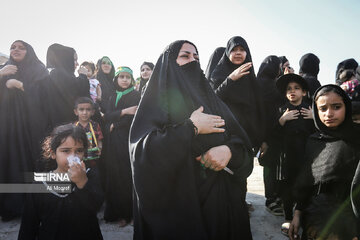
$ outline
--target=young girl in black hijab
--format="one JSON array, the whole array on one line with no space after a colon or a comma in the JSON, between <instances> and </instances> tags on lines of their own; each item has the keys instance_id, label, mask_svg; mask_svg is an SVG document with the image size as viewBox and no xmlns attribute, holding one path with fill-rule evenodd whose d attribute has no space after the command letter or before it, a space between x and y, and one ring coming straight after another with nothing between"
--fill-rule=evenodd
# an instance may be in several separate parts
<instances>
[{"instance_id":1,"label":"young girl in black hijab","mask_svg":"<svg viewBox=\"0 0 360 240\"><path fill-rule=\"evenodd\" d=\"M159 58L133 121L130 133L130 155L132 166L135 191L134 234L134 239L195 239L199 240L220 239L252 239L246 205L239 188L251 172L252 166L251 146L246 134L226 106L214 93L204 76L198 61L198 53L195 45L187 41L176 41L168 46Z\"/></svg>"},{"instance_id":2,"label":"young girl in black hijab","mask_svg":"<svg viewBox=\"0 0 360 240\"><path fill-rule=\"evenodd\" d=\"M119 67L114 78L114 85L116 89L116 95L111 96L109 100L108 110L104 116L106 124L106 131L108 131L105 149L106 173L105 175L106 179L105 195L106 206L103 218L107 221L113 221L120 220L119 224L122 227L128 224L133 219L132 208L133 204L132 197L133 193L131 171L131 167L129 157L128 143L130 126L132 121L140 99L140 93L134 89L134 81L132 71L129 67Z\"/></svg>"},{"instance_id":3,"label":"young girl in black hijab","mask_svg":"<svg viewBox=\"0 0 360 240\"><path fill-rule=\"evenodd\" d=\"M352 109L350 99L342 89L338 86L329 84L321 87L314 94L313 112L315 125L318 131L310 137L307 143L305 153L305 159L306 163L303 170L300 174L295 186L296 206L296 210L289 231L289 235L290 239L299 239L298 232L300 225L303 227L303 235L301 239L307 239L307 234L313 236L312 230L312 226L309 226L309 219L313 218L311 209L317 202L324 198L329 202L334 202L333 207L339 207L336 212L341 215L346 209L351 208L349 199L352 179L359 160L357 152L359 148L359 140L354 131L351 115ZM322 220L328 227L319 230L316 239L321 235L322 239L331 234L333 229L331 226L339 215L334 215L330 217L323 216Z\"/></svg>"},{"instance_id":4,"label":"young girl in black hijab","mask_svg":"<svg viewBox=\"0 0 360 240\"><path fill-rule=\"evenodd\" d=\"M228 41L226 49L221 59L211 75L210 79L210 83L216 94L225 102L248 135L254 148L259 147L263 141L264 131L263 123L264 115L260 89L255 76L252 60L249 48L246 42L242 37L237 36L232 38Z\"/></svg>"},{"instance_id":5,"label":"young girl in black hijab","mask_svg":"<svg viewBox=\"0 0 360 240\"><path fill-rule=\"evenodd\" d=\"M45 134L46 119L43 111L44 107L42 103L44 90L43 85L48 79L48 73L43 63L37 57L32 47L27 43L18 39L11 45L10 52L10 59L0 71L0 144L1 148L0 155L0 183L24 183L24 172L30 172L34 170L35 164L35 160L40 156L40 143ZM23 194L0 194L0 214L4 221L20 215L22 206L23 198Z\"/></svg>"}]
</instances>

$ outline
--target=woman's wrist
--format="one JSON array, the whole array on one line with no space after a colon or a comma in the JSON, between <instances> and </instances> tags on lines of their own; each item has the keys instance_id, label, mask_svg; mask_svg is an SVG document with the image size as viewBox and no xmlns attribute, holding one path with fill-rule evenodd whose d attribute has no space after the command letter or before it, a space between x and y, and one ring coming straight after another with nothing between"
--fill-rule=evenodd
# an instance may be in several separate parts
<instances>
[{"instance_id":1,"label":"woman's wrist","mask_svg":"<svg viewBox=\"0 0 360 240\"><path fill-rule=\"evenodd\" d=\"M191 119L190 117L189 119L187 119L189 123L194 130L194 134L196 137L199 133L197 126L195 125Z\"/></svg>"}]
</instances>

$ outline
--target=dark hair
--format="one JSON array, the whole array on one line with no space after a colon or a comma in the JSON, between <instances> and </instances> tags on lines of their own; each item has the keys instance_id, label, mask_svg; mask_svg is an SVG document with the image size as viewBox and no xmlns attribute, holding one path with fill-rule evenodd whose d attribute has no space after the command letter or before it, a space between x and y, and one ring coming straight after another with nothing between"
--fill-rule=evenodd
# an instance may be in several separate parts
<instances>
[{"instance_id":1,"label":"dark hair","mask_svg":"<svg viewBox=\"0 0 360 240\"><path fill-rule=\"evenodd\" d=\"M343 97L343 93L339 92L342 91L337 88L335 88L329 85L330 86L325 86L320 90L318 91L314 97L314 101L316 102L317 101L319 97L326 95L331 92L338 94L342 99L345 104L345 99Z\"/></svg>"},{"instance_id":2,"label":"dark hair","mask_svg":"<svg viewBox=\"0 0 360 240\"><path fill-rule=\"evenodd\" d=\"M89 66L91 69L94 75L95 71L95 64L93 62L89 61L85 61L79 66Z\"/></svg>"},{"instance_id":3,"label":"dark hair","mask_svg":"<svg viewBox=\"0 0 360 240\"><path fill-rule=\"evenodd\" d=\"M69 137L71 137L76 141L74 142L79 142L83 144L85 150L86 149L88 148L88 140L85 132L82 128L70 123L65 125L61 125L57 127L52 131L51 135L46 138L42 144L43 156L46 161L45 165L45 169L48 170L55 169L56 167L56 160L51 159L51 153L55 153L57 148ZM86 155L86 150L85 153Z\"/></svg>"},{"instance_id":4,"label":"dark hair","mask_svg":"<svg viewBox=\"0 0 360 240\"><path fill-rule=\"evenodd\" d=\"M142 63L140 67L140 71L141 69L144 65L148 66L152 71L154 68L154 64L150 62L146 62L146 61Z\"/></svg>"},{"instance_id":5,"label":"dark hair","mask_svg":"<svg viewBox=\"0 0 360 240\"><path fill-rule=\"evenodd\" d=\"M91 101L93 100L87 97L80 97L78 98L77 98L74 105L74 109L77 109L78 105L81 104L87 103L91 105L92 109L95 109L95 106L93 101Z\"/></svg>"}]
</instances>

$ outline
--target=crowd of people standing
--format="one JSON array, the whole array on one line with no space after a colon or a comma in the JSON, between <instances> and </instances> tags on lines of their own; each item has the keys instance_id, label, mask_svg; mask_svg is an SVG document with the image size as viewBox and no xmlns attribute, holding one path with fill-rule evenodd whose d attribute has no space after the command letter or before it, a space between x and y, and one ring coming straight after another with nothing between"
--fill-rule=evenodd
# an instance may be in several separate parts
<instances>
[{"instance_id":1,"label":"crowd of people standing","mask_svg":"<svg viewBox=\"0 0 360 240\"><path fill-rule=\"evenodd\" d=\"M198 49L192 42L183 40L171 43L160 56L155 64L147 61L140 65L140 77L135 79L131 68L124 65L116 68L108 56L101 57L95 65L91 60L78 65L76 50L56 43L48 47L46 65L39 60L30 44L17 39L10 47L10 59L0 69L0 184L26 183L25 173L40 172L69 173L72 191L66 194L51 191L47 194L0 193L0 214L4 222L22 216L19 239L103 239L96 214L104 202L104 218L106 222L117 222L122 227L133 223L135 239L252 239L246 198L247 177L251 174L255 155L264 168L265 204L268 211L277 216L284 216L284 224L278 228L291 239L358 239L360 232L359 210L360 138L359 126L360 112L360 68L354 58L341 61L336 70L334 83L322 86L317 77L320 70L320 59L312 53L305 54L299 61L300 69L297 75L285 56L272 55L265 58L256 75L248 42L237 35L230 39L225 47L216 48L209 60L205 74L200 66ZM81 162L72 164L68 158L78 157Z\"/></svg>"}]
</instances>

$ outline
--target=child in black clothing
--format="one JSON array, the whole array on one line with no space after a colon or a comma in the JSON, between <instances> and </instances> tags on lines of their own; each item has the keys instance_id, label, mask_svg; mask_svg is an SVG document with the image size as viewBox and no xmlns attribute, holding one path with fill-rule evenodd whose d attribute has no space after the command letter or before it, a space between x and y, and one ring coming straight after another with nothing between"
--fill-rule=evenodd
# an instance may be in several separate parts
<instances>
[{"instance_id":1,"label":"child in black clothing","mask_svg":"<svg viewBox=\"0 0 360 240\"><path fill-rule=\"evenodd\" d=\"M285 222L282 226L282 233L287 234L290 223L293 217L293 208L294 204L293 193L293 187L299 171L302 167L304 161L303 158L307 139L315 130L310 104L304 101L308 89L307 82L301 76L294 74L286 74L279 78L276 84L279 91L285 95L288 100L288 102L280 108L280 115L277 126L281 143L281 155L278 167L278 180L280 180L281 196L284 207Z\"/></svg>"},{"instance_id":2,"label":"child in black clothing","mask_svg":"<svg viewBox=\"0 0 360 240\"><path fill-rule=\"evenodd\" d=\"M52 173L68 174L71 181L71 193L64 194L50 190L49 193L32 193L27 196L18 237L19 240L48 240L55 239L68 240L72 239L81 240L98 240L103 239L96 214L102 203L103 199L102 193L96 175L92 170L86 171L84 162L69 164L69 157L78 157L81 161L86 154L86 150L88 145L88 141L84 130L71 124L67 124L55 128L51 136L46 139L43 145L44 157L50 161L56 161L56 168ZM48 188L50 182L43 181L43 184Z\"/></svg>"}]
</instances>

